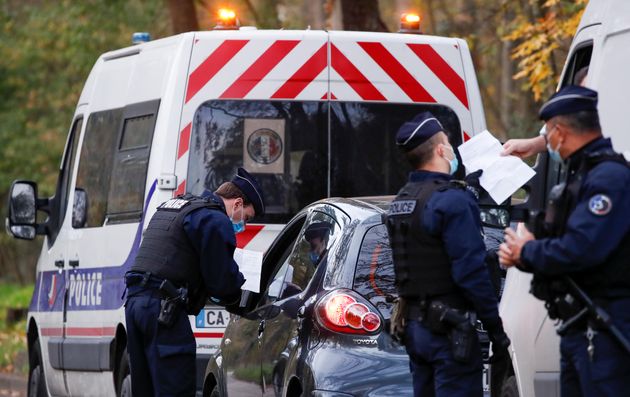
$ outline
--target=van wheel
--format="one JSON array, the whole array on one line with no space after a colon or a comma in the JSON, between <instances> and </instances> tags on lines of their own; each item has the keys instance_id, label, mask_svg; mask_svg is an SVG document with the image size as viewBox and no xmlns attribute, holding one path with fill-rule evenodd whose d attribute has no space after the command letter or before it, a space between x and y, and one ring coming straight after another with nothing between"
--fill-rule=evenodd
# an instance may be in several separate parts
<instances>
[{"instance_id":1,"label":"van wheel","mask_svg":"<svg viewBox=\"0 0 630 397\"><path fill-rule=\"evenodd\" d=\"M125 347L122 354L119 367L119 372L116 387L118 397L132 397L130 370L127 351Z\"/></svg>"},{"instance_id":2,"label":"van wheel","mask_svg":"<svg viewBox=\"0 0 630 397\"><path fill-rule=\"evenodd\" d=\"M501 389L501 397L519 397L519 395L517 383L516 379L514 375L512 375L507 378L503 384L502 388Z\"/></svg>"},{"instance_id":3,"label":"van wheel","mask_svg":"<svg viewBox=\"0 0 630 397\"><path fill-rule=\"evenodd\" d=\"M209 396L210 397L220 397L221 395L219 391L219 389L218 385L215 385L212 390Z\"/></svg>"},{"instance_id":4,"label":"van wheel","mask_svg":"<svg viewBox=\"0 0 630 397\"><path fill-rule=\"evenodd\" d=\"M42 364L41 350L38 339L36 340L32 347L29 359L28 393L28 397L46 397L47 395L45 377Z\"/></svg>"}]
</instances>

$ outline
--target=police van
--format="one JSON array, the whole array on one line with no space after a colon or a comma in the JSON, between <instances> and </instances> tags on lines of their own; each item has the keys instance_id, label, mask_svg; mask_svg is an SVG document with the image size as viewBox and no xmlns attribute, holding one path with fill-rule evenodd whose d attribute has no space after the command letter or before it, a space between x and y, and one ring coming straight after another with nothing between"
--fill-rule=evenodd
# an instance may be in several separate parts
<instances>
[{"instance_id":1,"label":"police van","mask_svg":"<svg viewBox=\"0 0 630 397\"><path fill-rule=\"evenodd\" d=\"M587 6L572 42L560 81L559 88L571 84L577 72L585 66L589 67L585 85L599 92L598 110L603 134L612 139L615 150L622 153L630 160L630 135L628 131L628 113L626 107L630 90L630 50L630 3L626 0L591 0ZM505 329L511 339L511 362L491 368L493 390L500 396L545 397L560 396L560 367L559 338L555 331L555 321L548 318L544 303L528 293L532 275L515 270L508 271L500 307L500 314L503 320ZM528 206L532 209L544 209L546 195L550 188L561 180L564 170L561 164L551 161L546 154L541 154L536 165L537 175L532 183Z\"/></svg>"},{"instance_id":2,"label":"police van","mask_svg":"<svg viewBox=\"0 0 630 397\"><path fill-rule=\"evenodd\" d=\"M55 194L49 198L39 197L35 181L15 181L10 192L8 230L14 237L28 239L44 235L28 317L29 389L39 395L120 395L130 392L124 313L123 276L133 262L145 227L159 204L182 193L200 194L204 189L213 190L233 176L237 167L244 167L261 182L267 199L265 216L236 237L238 248L264 253L287 220L310 202L325 197L394 194L405 181L408 169L393 143L397 128L422 111L433 111L448 131L454 147L486 128L480 94L468 46L463 39L407 34L304 30L260 30L249 28L185 33L101 54L84 84L69 130ZM220 342L229 313L211 305L190 320L197 340L198 384L202 379L207 360Z\"/></svg>"}]
</instances>

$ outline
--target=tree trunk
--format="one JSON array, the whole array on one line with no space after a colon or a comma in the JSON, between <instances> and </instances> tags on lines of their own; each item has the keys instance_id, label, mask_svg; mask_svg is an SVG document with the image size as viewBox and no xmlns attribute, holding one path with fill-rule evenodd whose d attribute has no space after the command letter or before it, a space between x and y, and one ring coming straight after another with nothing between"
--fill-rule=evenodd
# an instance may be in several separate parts
<instances>
[{"instance_id":1,"label":"tree trunk","mask_svg":"<svg viewBox=\"0 0 630 397\"><path fill-rule=\"evenodd\" d=\"M177 34L192 31L198 31L199 27L194 2L194 0L167 0L172 26L173 34Z\"/></svg>"},{"instance_id":2,"label":"tree trunk","mask_svg":"<svg viewBox=\"0 0 630 397\"><path fill-rule=\"evenodd\" d=\"M363 0L359 2L352 0L336 0L341 2L341 8L344 30L361 31L367 31L386 32L389 30L381 19L378 4L378 0Z\"/></svg>"},{"instance_id":3,"label":"tree trunk","mask_svg":"<svg viewBox=\"0 0 630 397\"><path fill-rule=\"evenodd\" d=\"M303 0L303 7L306 17L307 25L311 27L311 29L325 29L325 26L324 0Z\"/></svg>"}]
</instances>

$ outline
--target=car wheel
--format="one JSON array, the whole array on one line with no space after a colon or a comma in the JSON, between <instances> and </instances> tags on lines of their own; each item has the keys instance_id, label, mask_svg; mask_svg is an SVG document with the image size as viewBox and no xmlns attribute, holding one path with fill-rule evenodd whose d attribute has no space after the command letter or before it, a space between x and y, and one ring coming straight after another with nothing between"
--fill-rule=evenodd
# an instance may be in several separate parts
<instances>
[{"instance_id":1,"label":"car wheel","mask_svg":"<svg viewBox=\"0 0 630 397\"><path fill-rule=\"evenodd\" d=\"M28 397L46 397L47 395L45 376L42 365L41 348L37 339L32 346L29 362L28 393Z\"/></svg>"},{"instance_id":2,"label":"car wheel","mask_svg":"<svg viewBox=\"0 0 630 397\"><path fill-rule=\"evenodd\" d=\"M501 397L519 397L519 395L517 383L516 379L514 375L512 375L507 378L503 384L501 390Z\"/></svg>"},{"instance_id":3,"label":"car wheel","mask_svg":"<svg viewBox=\"0 0 630 397\"><path fill-rule=\"evenodd\" d=\"M127 350L125 349L122 354L119 367L118 378L116 383L117 397L132 397L131 381L130 372L130 368L128 358Z\"/></svg>"}]
</instances>

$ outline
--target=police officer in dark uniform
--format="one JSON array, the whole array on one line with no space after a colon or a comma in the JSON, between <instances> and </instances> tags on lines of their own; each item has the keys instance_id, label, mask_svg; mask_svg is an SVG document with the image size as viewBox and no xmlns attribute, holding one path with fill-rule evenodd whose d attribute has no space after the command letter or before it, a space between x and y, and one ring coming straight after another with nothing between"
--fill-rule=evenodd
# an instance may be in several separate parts
<instances>
[{"instance_id":1,"label":"police officer in dark uniform","mask_svg":"<svg viewBox=\"0 0 630 397\"><path fill-rule=\"evenodd\" d=\"M571 299L557 300L559 290L570 284L566 275L598 306L610 314L613 324L627 340L630 335L630 169L623 156L614 152L610 139L602 138L597 109L597 92L584 87L568 86L557 92L542 106L539 115L545 122L547 147L550 157L566 163L567 180L550 191L550 201L542 227L533 234L521 224L516 231L506 228L506 242L500 246L499 257L505 267L516 266L525 271L534 272L533 294L548 301L549 317L563 319L561 342L561 396L620 396L630 394L630 355L613 335L610 329L589 315L577 316L582 304L575 299L576 290L570 291ZM559 283L557 279L563 279L565 284Z\"/></svg>"},{"instance_id":2,"label":"police officer in dark uniform","mask_svg":"<svg viewBox=\"0 0 630 397\"><path fill-rule=\"evenodd\" d=\"M400 191L391 205L387 218L387 224L393 252L397 288L407 307L403 315L406 319L404 342L409 356L415 396L482 396L482 355L477 334L473 326L476 317L482 321L493 343L493 352L497 355L506 355L509 342L498 314L498 302L485 265L486 252L481 233L480 215L476 197L464 181L455 181L452 176L458 168L457 158L440 122L428 111L401 125L396 137L396 143L404 152L415 171L410 173L408 182ZM480 172L476 172L471 180L479 177Z\"/></svg>"},{"instance_id":3,"label":"police officer in dark uniform","mask_svg":"<svg viewBox=\"0 0 630 397\"><path fill-rule=\"evenodd\" d=\"M201 197L186 195L169 200L159 206L144 233L142 242L134 263L126 275L127 299L125 310L133 396L194 396L196 387L195 378L196 371L195 362L196 345L188 316L198 314L209 296L224 303L228 309L238 306L244 279L233 259L236 243L235 234L244 230L246 221L265 212L262 192L256 180L240 167L234 178L220 186L214 194L206 191Z\"/></svg>"}]
</instances>

